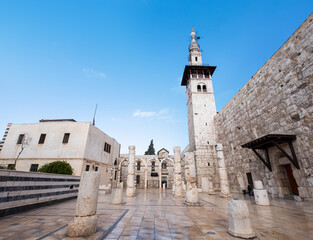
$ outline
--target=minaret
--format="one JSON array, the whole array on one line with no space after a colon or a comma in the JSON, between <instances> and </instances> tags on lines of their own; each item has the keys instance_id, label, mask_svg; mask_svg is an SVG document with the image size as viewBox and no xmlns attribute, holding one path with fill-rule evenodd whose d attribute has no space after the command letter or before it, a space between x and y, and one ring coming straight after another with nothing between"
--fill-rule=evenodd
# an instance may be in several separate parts
<instances>
[{"instance_id":1,"label":"minaret","mask_svg":"<svg viewBox=\"0 0 313 240\"><path fill-rule=\"evenodd\" d=\"M213 182L217 182L218 177L216 175L216 155L215 151L216 139L214 121L214 117L216 114L216 107L214 97L212 81L212 76L216 68L215 66L202 65L202 53L199 45L196 40L196 34L192 29L191 36L190 34L192 40L189 47L189 61L190 65L186 65L185 68L181 84L182 86L186 86L188 120L189 144L189 151L194 152L197 170L198 186L199 188L201 185L201 177L211 177Z\"/></svg>"}]
</instances>

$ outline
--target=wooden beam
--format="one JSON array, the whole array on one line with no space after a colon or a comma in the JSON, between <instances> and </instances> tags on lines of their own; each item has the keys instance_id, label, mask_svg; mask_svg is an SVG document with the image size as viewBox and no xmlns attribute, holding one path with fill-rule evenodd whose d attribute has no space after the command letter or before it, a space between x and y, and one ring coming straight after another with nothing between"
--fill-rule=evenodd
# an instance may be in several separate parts
<instances>
[{"instance_id":1,"label":"wooden beam","mask_svg":"<svg viewBox=\"0 0 313 240\"><path fill-rule=\"evenodd\" d=\"M292 154L292 158L276 141L272 141L272 142L283 154L283 155L289 159L297 169L300 169L300 167L294 151L294 149L291 141L288 141L289 146Z\"/></svg>"},{"instance_id":2,"label":"wooden beam","mask_svg":"<svg viewBox=\"0 0 313 240\"><path fill-rule=\"evenodd\" d=\"M264 160L264 159L253 147L252 150L259 158L263 163L270 171L271 173L272 171L272 170L269 159L268 157L268 162Z\"/></svg>"}]
</instances>

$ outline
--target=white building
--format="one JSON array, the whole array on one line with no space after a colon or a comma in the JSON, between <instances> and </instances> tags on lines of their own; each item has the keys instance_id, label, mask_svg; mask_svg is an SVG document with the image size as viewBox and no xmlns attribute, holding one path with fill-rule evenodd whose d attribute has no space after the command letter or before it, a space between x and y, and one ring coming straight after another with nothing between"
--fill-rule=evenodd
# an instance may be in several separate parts
<instances>
[{"instance_id":1,"label":"white building","mask_svg":"<svg viewBox=\"0 0 313 240\"><path fill-rule=\"evenodd\" d=\"M72 167L76 176L80 176L83 171L99 171L101 175L100 185L109 185L112 174L112 166L114 162L119 157L120 145L117 141L106 134L89 122L77 122L71 119L63 119L59 120L41 120L37 123L25 124L8 124L6 131L0 146L0 165L6 167L14 163L17 171L37 171L43 165L55 161L67 161Z\"/></svg>"}]
</instances>

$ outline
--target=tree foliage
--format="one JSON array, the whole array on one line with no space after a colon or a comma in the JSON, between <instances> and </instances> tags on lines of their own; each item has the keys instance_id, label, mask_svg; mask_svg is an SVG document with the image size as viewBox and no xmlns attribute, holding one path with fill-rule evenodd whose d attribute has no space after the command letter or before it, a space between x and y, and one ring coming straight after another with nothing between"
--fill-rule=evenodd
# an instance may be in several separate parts
<instances>
[{"instance_id":1,"label":"tree foliage","mask_svg":"<svg viewBox=\"0 0 313 240\"><path fill-rule=\"evenodd\" d=\"M73 171L73 170L70 164L64 161L54 161L56 162L49 163L42 166L38 171L39 172L50 173L63 174L72 175Z\"/></svg>"},{"instance_id":2,"label":"tree foliage","mask_svg":"<svg viewBox=\"0 0 313 240\"><path fill-rule=\"evenodd\" d=\"M145 153L145 155L155 155L155 150L153 142L153 139L152 139L148 148L148 149Z\"/></svg>"}]
</instances>

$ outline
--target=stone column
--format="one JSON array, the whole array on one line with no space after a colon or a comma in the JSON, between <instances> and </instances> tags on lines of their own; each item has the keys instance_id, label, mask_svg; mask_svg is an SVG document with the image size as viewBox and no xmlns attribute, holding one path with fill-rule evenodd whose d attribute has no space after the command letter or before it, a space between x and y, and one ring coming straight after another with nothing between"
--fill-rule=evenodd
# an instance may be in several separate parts
<instances>
[{"instance_id":1,"label":"stone column","mask_svg":"<svg viewBox=\"0 0 313 240\"><path fill-rule=\"evenodd\" d=\"M148 174L148 170L146 165L145 170L145 189L147 189L147 184Z\"/></svg>"},{"instance_id":2,"label":"stone column","mask_svg":"<svg viewBox=\"0 0 313 240\"><path fill-rule=\"evenodd\" d=\"M159 188L162 189L162 173L161 166L161 162L159 162Z\"/></svg>"},{"instance_id":3,"label":"stone column","mask_svg":"<svg viewBox=\"0 0 313 240\"><path fill-rule=\"evenodd\" d=\"M263 189L263 185L262 181L254 181L254 188L253 190L254 194L255 202L257 205L269 206L270 204L270 203L267 191L266 189Z\"/></svg>"},{"instance_id":4,"label":"stone column","mask_svg":"<svg viewBox=\"0 0 313 240\"><path fill-rule=\"evenodd\" d=\"M209 179L207 177L203 177L201 178L202 188L202 192L207 193L209 193Z\"/></svg>"},{"instance_id":5,"label":"stone column","mask_svg":"<svg viewBox=\"0 0 313 240\"><path fill-rule=\"evenodd\" d=\"M228 202L228 212L229 224L228 233L232 235L233 236L243 238L251 238L255 237L255 235L253 231L249 217L249 213L247 205L244 200L238 200L234 199Z\"/></svg>"},{"instance_id":6,"label":"stone column","mask_svg":"<svg viewBox=\"0 0 313 240\"><path fill-rule=\"evenodd\" d=\"M216 145L217 155L218 165L220 180L221 196L224 197L230 197L229 186L226 169L225 166L223 151L223 147L222 144L218 144Z\"/></svg>"},{"instance_id":7,"label":"stone column","mask_svg":"<svg viewBox=\"0 0 313 240\"><path fill-rule=\"evenodd\" d=\"M175 146L173 149L174 155L174 191L175 197L181 197L183 196L182 185L181 168L181 149L179 146Z\"/></svg>"},{"instance_id":8,"label":"stone column","mask_svg":"<svg viewBox=\"0 0 313 240\"><path fill-rule=\"evenodd\" d=\"M94 234L97 228L97 218L96 214L98 197L99 186L100 180L100 176L99 172L90 171L88 172L83 172L81 178L76 207L76 213L74 218L68 225L66 234L71 237L79 237Z\"/></svg>"},{"instance_id":9,"label":"stone column","mask_svg":"<svg viewBox=\"0 0 313 240\"><path fill-rule=\"evenodd\" d=\"M129 157L128 162L129 160L128 168L127 185L126 192L126 196L129 197L134 197L135 195L135 158L135 146L129 146Z\"/></svg>"},{"instance_id":10,"label":"stone column","mask_svg":"<svg viewBox=\"0 0 313 240\"><path fill-rule=\"evenodd\" d=\"M213 183L211 179L209 179L208 182L208 191L209 195L214 195L215 194L214 189Z\"/></svg>"},{"instance_id":11,"label":"stone column","mask_svg":"<svg viewBox=\"0 0 313 240\"><path fill-rule=\"evenodd\" d=\"M112 189L111 198L111 204L114 205L119 205L123 204L123 185L119 185L118 183L117 187Z\"/></svg>"},{"instance_id":12,"label":"stone column","mask_svg":"<svg viewBox=\"0 0 313 240\"><path fill-rule=\"evenodd\" d=\"M186 189L186 204L191 205L195 205L199 204L198 195L198 191L196 183L197 181L196 170L195 166L194 153L192 152L186 152L185 155L185 177L187 182Z\"/></svg>"}]
</instances>

